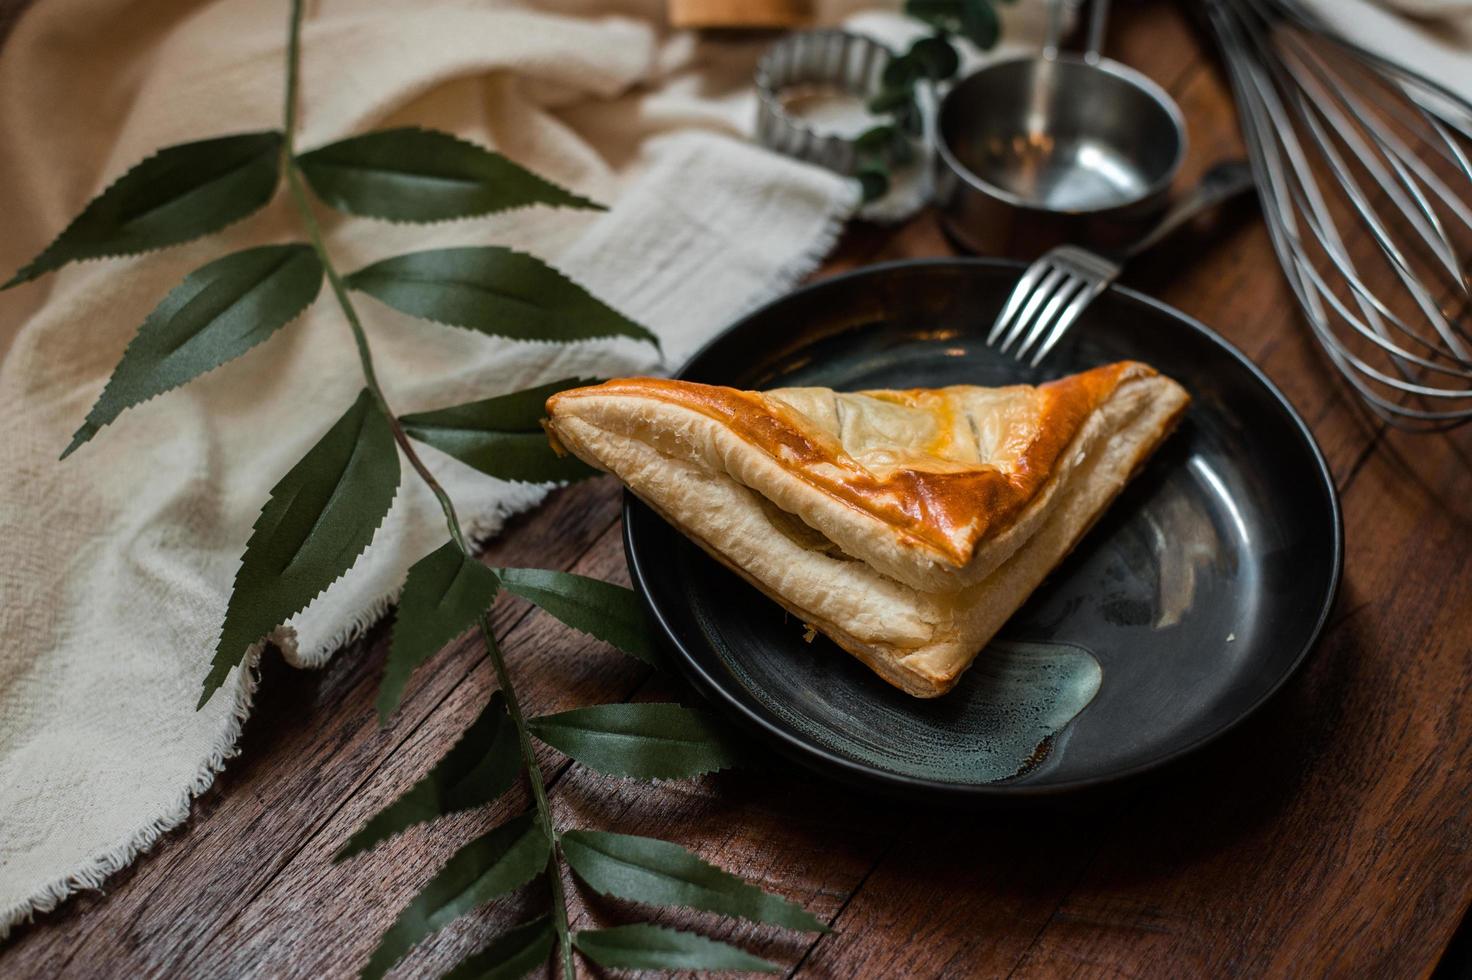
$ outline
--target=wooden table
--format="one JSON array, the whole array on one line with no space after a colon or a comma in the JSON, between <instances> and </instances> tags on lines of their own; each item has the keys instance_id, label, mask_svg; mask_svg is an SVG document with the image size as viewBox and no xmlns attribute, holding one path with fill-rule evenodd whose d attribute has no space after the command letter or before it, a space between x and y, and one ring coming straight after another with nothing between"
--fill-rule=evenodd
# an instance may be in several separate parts
<instances>
[{"instance_id":1,"label":"wooden table","mask_svg":"<svg viewBox=\"0 0 1472 980\"><path fill-rule=\"evenodd\" d=\"M1310 423L1336 475L1347 526L1347 570L1337 609L1318 649L1295 681L1247 726L1178 767L1080 810L990 814L947 812L869 798L800 774L727 774L657 787L602 778L550 755L553 803L564 823L664 836L807 906L835 929L821 939L694 916L689 921L810 976L1426 976L1444 955L1472 898L1472 437L1409 437L1364 421L1337 384L1298 318L1260 223L1248 212L1223 235L1194 239L1140 265L1129 281L1221 330L1269 373ZM0 975L341 976L356 971L389 921L455 848L526 801L523 797L421 829L340 867L329 856L366 817L404 789L440 755L486 700L491 673L475 642L460 642L415 676L392 727L379 729L372 706L387 639L383 626L320 673L300 673L270 661L238 758L196 806L193 818L105 886L22 929L0 956ZM1190 121L1192 148L1185 180L1239 145L1223 80L1189 21L1171 4L1151 3L1118 10L1110 50L1174 92ZM522 696L536 712L660 693L648 670L507 600L495 615ZM514 523L487 550L488 563L550 566L626 582L615 485L606 479L573 486ZM535 886L528 897L499 902L462 920L415 951L400 975L440 971L543 900ZM853 227L820 275L883 259L949 253L932 216L892 229ZM1462 938L1447 956L1447 974L1470 965ZM597 903L598 921L628 921L630 911Z\"/></svg>"}]
</instances>

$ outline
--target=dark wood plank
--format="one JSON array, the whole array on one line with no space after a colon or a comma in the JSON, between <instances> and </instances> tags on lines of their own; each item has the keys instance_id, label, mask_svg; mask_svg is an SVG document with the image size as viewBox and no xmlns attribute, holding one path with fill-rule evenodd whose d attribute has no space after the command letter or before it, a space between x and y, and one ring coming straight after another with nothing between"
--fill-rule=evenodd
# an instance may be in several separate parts
<instances>
[{"instance_id":1,"label":"dark wood plank","mask_svg":"<svg viewBox=\"0 0 1472 980\"><path fill-rule=\"evenodd\" d=\"M1472 899L1468 829L1472 799L1463 758L1472 729L1461 706L1469 692L1472 594L1464 574L1472 515L1463 493L1469 471L1444 442L1415 440L1393 433L1358 473L1344 499L1351 527L1379 529L1350 539L1350 576L1338 618L1303 676L1242 733L1114 807L1023 822L980 821L948 832L943 820L907 835L839 920L839 939L856 936L851 952L825 939L813 963L832 975L941 975L962 948L973 975L1292 975L1297 967L1315 975L1412 976L1428 972ZM999 855L988 842L1006 841Z\"/></svg>"},{"instance_id":2,"label":"dark wood plank","mask_svg":"<svg viewBox=\"0 0 1472 980\"><path fill-rule=\"evenodd\" d=\"M475 714L494 685L483 663L447 698L376 780L344 805L259 894L250 899L208 943L177 966L196 976L232 976L249 967L270 973L303 971L309 974L360 965L402 904L464 840L527 807L520 794L477 814L463 815L432 828L421 828L342 867L330 867L330 855L364 819L422 772ZM739 870L823 916L832 916L871 864L870 851L881 842L863 839L863 829L834 831L823 803L833 797L832 789L788 772L723 774L689 782L655 786L603 778L558 764L548 753L556 808L564 826L585 826L672 838L730 869ZM523 620L505 637L505 651L518 679L518 692L530 711L544 712L628 697L638 687L640 700L673 698L675 690L645 683L648 670L538 614ZM505 927L527 917L525 901L498 903L465 919L416 950L402 968L404 976L441 972ZM750 948L789 962L798 959L810 938L774 930L727 924L722 928ZM572 569L612 581L628 581L617 526ZM286 907L294 910L301 940L286 938L273 925ZM676 918L706 927L721 924L707 916ZM595 911L609 912L607 903L594 903Z\"/></svg>"},{"instance_id":3,"label":"dark wood plank","mask_svg":"<svg viewBox=\"0 0 1472 980\"><path fill-rule=\"evenodd\" d=\"M0 0L0 52L4 51L3 47L20 16L35 0Z\"/></svg>"},{"instance_id":4,"label":"dark wood plank","mask_svg":"<svg viewBox=\"0 0 1472 980\"><path fill-rule=\"evenodd\" d=\"M573 824L669 837L806 905L839 930L821 940L698 917L675 916L816 976L1290 972L1317 957L1347 973L1424 972L1468 904L1468 728L1453 709L1466 696L1472 604L1457 574L1472 554L1465 497L1468 438L1413 441L1361 422L1301 326L1261 229L1247 212L1224 232L1198 236L1129 272L1129 282L1215 325L1257 359L1311 422L1346 495L1351 571L1333 630L1302 679L1249 727L1187 768L1072 811L989 816L921 810L867 798L781 769L658 786L606 780L546 755L558 819ZM380 732L371 708L385 638L381 629L318 676L270 666L240 757L199 805L192 822L106 886L107 897L83 897L21 932L0 960L7 975L343 975L355 969L408 898L465 839L526 804L523 796L409 834L340 867L329 856L367 815L407 787L447 747L483 702L493 682L474 641L456 643L415 679L398 720ZM628 698L669 697L646 669L508 601L495 616L529 711ZM1199 41L1172 5L1122 5L1109 49L1176 92L1193 127L1186 180L1237 145L1221 80L1199 66ZM568 490L497 538L486 561L564 567L622 581L615 489L604 480ZM400 975L438 972L546 899L537 888L465 918L411 954ZM885 259L950 252L932 215L894 230L859 225L848 232L824 273ZM629 911L576 894L577 921L622 922Z\"/></svg>"},{"instance_id":5,"label":"dark wood plank","mask_svg":"<svg viewBox=\"0 0 1472 980\"><path fill-rule=\"evenodd\" d=\"M818 975L1169 975L1290 974L1297 968L1370 976L1429 971L1471 899L1465 846L1470 775L1452 761L1467 750L1468 732L1456 726L1456 706L1469 681L1472 605L1448 583L1472 553L1465 519L1431 502L1466 481L1447 449L1426 454L1422 498L1370 476L1403 437L1364 423L1302 326L1260 225L1250 221L1207 249L1176 246L1130 275L1133 283L1206 320L1251 354L1310 420L1345 495L1350 540L1349 575L1333 628L1307 673L1258 720L1187 768L1082 812L979 820L958 826L944 815L921 820L880 863L807 962ZM1225 90L1211 71L1191 75L1179 94L1198 148L1188 172L1238 145L1230 129L1202 127L1202 120L1230 120ZM1392 680L1391 648L1414 657L1418 667ZM1370 674L1350 674L1353 664L1372 665ZM1439 542L1438 554L1424 557L1428 540ZM1424 733L1419 742L1405 744L1411 729Z\"/></svg>"},{"instance_id":6,"label":"dark wood plank","mask_svg":"<svg viewBox=\"0 0 1472 980\"><path fill-rule=\"evenodd\" d=\"M402 906L459 845L529 805L522 794L513 794L487 809L414 831L345 865L332 866L331 855L365 819L399 793L432 763L476 715L495 686L489 666L481 660L423 723L414 740L395 753L391 768L378 773L302 841L301 849L260 893L234 904L229 920L178 967L194 976L235 976L250 968L271 975L310 975L358 969ZM649 669L540 615L522 617L504 636L503 646L523 704L530 713L561 710L585 704L628 698ZM446 969L467 950L464 943L480 937L474 920L468 920L415 953L414 970ZM581 573L614 579L623 566L616 527L605 527L598 544L570 567ZM286 936L277 924L283 908L294 908L300 926L295 938ZM599 479L598 489L617 499L611 480ZM525 608L520 602L502 598L497 607ZM550 751L544 753L543 764L557 763Z\"/></svg>"},{"instance_id":7,"label":"dark wood plank","mask_svg":"<svg viewBox=\"0 0 1472 980\"><path fill-rule=\"evenodd\" d=\"M1203 53L1201 40L1189 16L1185 16L1176 4L1159 0L1134 0L1112 5L1103 52L1105 56L1141 71L1168 91L1177 94L1185 81L1200 65ZM1086 25L1081 23L1077 44L1083 45L1082 31ZM1188 124L1193 118L1187 113Z\"/></svg>"},{"instance_id":8,"label":"dark wood plank","mask_svg":"<svg viewBox=\"0 0 1472 980\"><path fill-rule=\"evenodd\" d=\"M1445 438L1412 438L1396 432L1368 459L1344 497L1346 518L1360 533L1350 538L1345 609L1299 682L1236 745L1167 786L1140 796L1022 961L1018 976L1055 975L1058 963L1099 962L1141 973L1177 970L1199 974L1285 975L1308 963L1321 975L1419 976L1434 965L1472 899L1472 775L1463 763L1472 723L1463 707L1472 691L1472 582L1464 575L1472 517L1465 490L1470 472Z\"/></svg>"},{"instance_id":9,"label":"dark wood plank","mask_svg":"<svg viewBox=\"0 0 1472 980\"><path fill-rule=\"evenodd\" d=\"M380 778L376 773L428 719L442 740L410 764L424 763L441 753L472 714L439 719L439 706L474 674L483 656L479 644L464 638L413 677L400 712L387 729L379 730L373 705L388 632L380 626L361 644L338 655L322 673L298 672L270 659L238 757L196 805L190 823L167 837L136 864L110 881L101 895L83 895L19 932L6 949L6 958L48 976L92 974L102 956L121 972L173 972L234 917L250 898L272 881L323 824L361 789L400 793L425 767L394 771L401 781ZM554 495L546 505L516 521L488 547L484 560L491 564L570 565L607 531L617 517L618 493L608 480L580 484ZM524 615L526 607L506 604L497 608L496 622L503 631ZM310 874L321 874L327 866L325 859Z\"/></svg>"}]
</instances>

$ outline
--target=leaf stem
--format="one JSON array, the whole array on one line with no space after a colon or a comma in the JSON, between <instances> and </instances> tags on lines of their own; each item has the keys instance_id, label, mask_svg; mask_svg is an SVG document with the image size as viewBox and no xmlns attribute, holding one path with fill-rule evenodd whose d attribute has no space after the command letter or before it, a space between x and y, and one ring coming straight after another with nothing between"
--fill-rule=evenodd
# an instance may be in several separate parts
<instances>
[{"instance_id":1,"label":"leaf stem","mask_svg":"<svg viewBox=\"0 0 1472 980\"><path fill-rule=\"evenodd\" d=\"M559 842L545 789L544 779L530 740L530 735L506 666L503 655L494 639L488 616L482 613L479 622L484 641L500 687L506 699L508 713L514 723L540 823L552 847L548 860L547 875L552 892L553 919L558 938L565 980L575 980L569 920L558 858Z\"/></svg>"},{"instance_id":2,"label":"leaf stem","mask_svg":"<svg viewBox=\"0 0 1472 980\"><path fill-rule=\"evenodd\" d=\"M434 494L445 517L452 539L463 553L470 555L470 548L464 536L452 500L423 462L386 399L377 377L368 339L343 281L327 251L320 227L305 188L301 171L295 160L295 137L302 0L292 0L286 87L284 156L283 166L291 195L299 213L310 242L323 268L334 295L352 331L366 384L389 423L396 442L411 466Z\"/></svg>"},{"instance_id":3,"label":"leaf stem","mask_svg":"<svg viewBox=\"0 0 1472 980\"><path fill-rule=\"evenodd\" d=\"M291 195L306 232L354 338L365 383L391 427L396 443L418 475L434 494L443 511L452 539L463 555L472 556L451 498L420 458L384 394L378 380L368 338L339 273L332 262L295 157L295 148L302 12L302 0L291 0L284 119L283 167ZM502 654L494 637L488 615L482 612L479 622L485 645L517 733L518 741L540 824L551 845L547 869L552 895L552 912L565 979L576 980L565 892L560 871L558 840L540 766L533 751L529 731Z\"/></svg>"},{"instance_id":4,"label":"leaf stem","mask_svg":"<svg viewBox=\"0 0 1472 980\"><path fill-rule=\"evenodd\" d=\"M285 159L288 163L294 155L293 146L297 117L297 94L299 82L300 42L302 19L302 0L291 0L287 56L287 73L284 100Z\"/></svg>"}]
</instances>

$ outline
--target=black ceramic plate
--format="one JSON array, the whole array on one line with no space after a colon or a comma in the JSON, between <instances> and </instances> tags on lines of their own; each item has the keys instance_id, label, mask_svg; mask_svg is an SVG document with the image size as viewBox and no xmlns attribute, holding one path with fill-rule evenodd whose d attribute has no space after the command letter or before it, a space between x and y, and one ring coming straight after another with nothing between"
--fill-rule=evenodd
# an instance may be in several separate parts
<instances>
[{"instance_id":1,"label":"black ceramic plate","mask_svg":"<svg viewBox=\"0 0 1472 980\"><path fill-rule=\"evenodd\" d=\"M910 795L981 797L1047 794L1096 785L1150 769L1212 740L1251 714L1291 675L1314 642L1331 607L1341 568L1341 520L1331 475L1308 430L1284 397L1244 356L1206 327L1142 295L1116 287L1102 296L1040 370L1032 371L984 346L984 335L1019 273L1018 264L982 260L935 260L875 266L803 288L745 317L695 355L680 377L750 389L810 385L846 390L1035 382L1121 359L1141 359L1181 382L1195 399L1184 422L1075 550L1018 612L950 694L921 701L892 688L825 638L805 639L803 625L707 556L630 495L625 506L625 540L632 577L687 676L713 703L799 761L831 776Z\"/></svg>"}]
</instances>

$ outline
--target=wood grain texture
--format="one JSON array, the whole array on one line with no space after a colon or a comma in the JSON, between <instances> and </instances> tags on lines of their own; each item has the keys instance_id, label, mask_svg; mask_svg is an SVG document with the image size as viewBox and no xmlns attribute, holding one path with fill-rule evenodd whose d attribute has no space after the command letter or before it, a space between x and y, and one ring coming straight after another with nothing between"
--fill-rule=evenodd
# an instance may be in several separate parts
<instances>
[{"instance_id":1,"label":"wood grain texture","mask_svg":"<svg viewBox=\"0 0 1472 980\"><path fill-rule=\"evenodd\" d=\"M3 45L23 11L28 8L33 0L0 0L0 50L3 50Z\"/></svg>"},{"instance_id":2,"label":"wood grain texture","mask_svg":"<svg viewBox=\"0 0 1472 980\"><path fill-rule=\"evenodd\" d=\"M603 778L546 754L553 804L561 823L667 837L806 906L836 929L822 938L691 915L660 913L783 963L796 976L1424 976L1434 967L1472 899L1472 719L1462 707L1472 695L1472 433L1408 438L1363 419L1304 330L1254 209L1247 204L1133 267L1125 280L1219 329L1264 368L1311 424L1343 494L1348 550L1344 588L1326 636L1301 675L1246 727L1183 765L1114 793L1046 811L960 814L871 798L772 763L770 769L654 786ZM404 790L452 743L494 684L475 642L459 640L413 678L397 718L380 730L372 707L388 634L381 627L318 674L269 663L239 757L196 806L193 819L95 895L82 896L25 928L0 952L0 976L346 976L355 971L407 900L463 841L528 804L523 794L405 835L339 866L330 855L374 811ZM527 710L537 713L597 702L677 697L649 669L506 599L494 617ZM1192 127L1185 181L1240 148L1227 90L1189 23L1172 4L1119 4L1109 49L1173 91ZM560 491L493 541L485 562L564 568L625 582L616 487L603 478ZM465 918L412 952L397 976L438 973L546 900L540 885ZM854 225L820 276L878 261L952 251L931 214L894 229ZM628 922L631 909L586 895L570 880L577 922Z\"/></svg>"}]
</instances>

